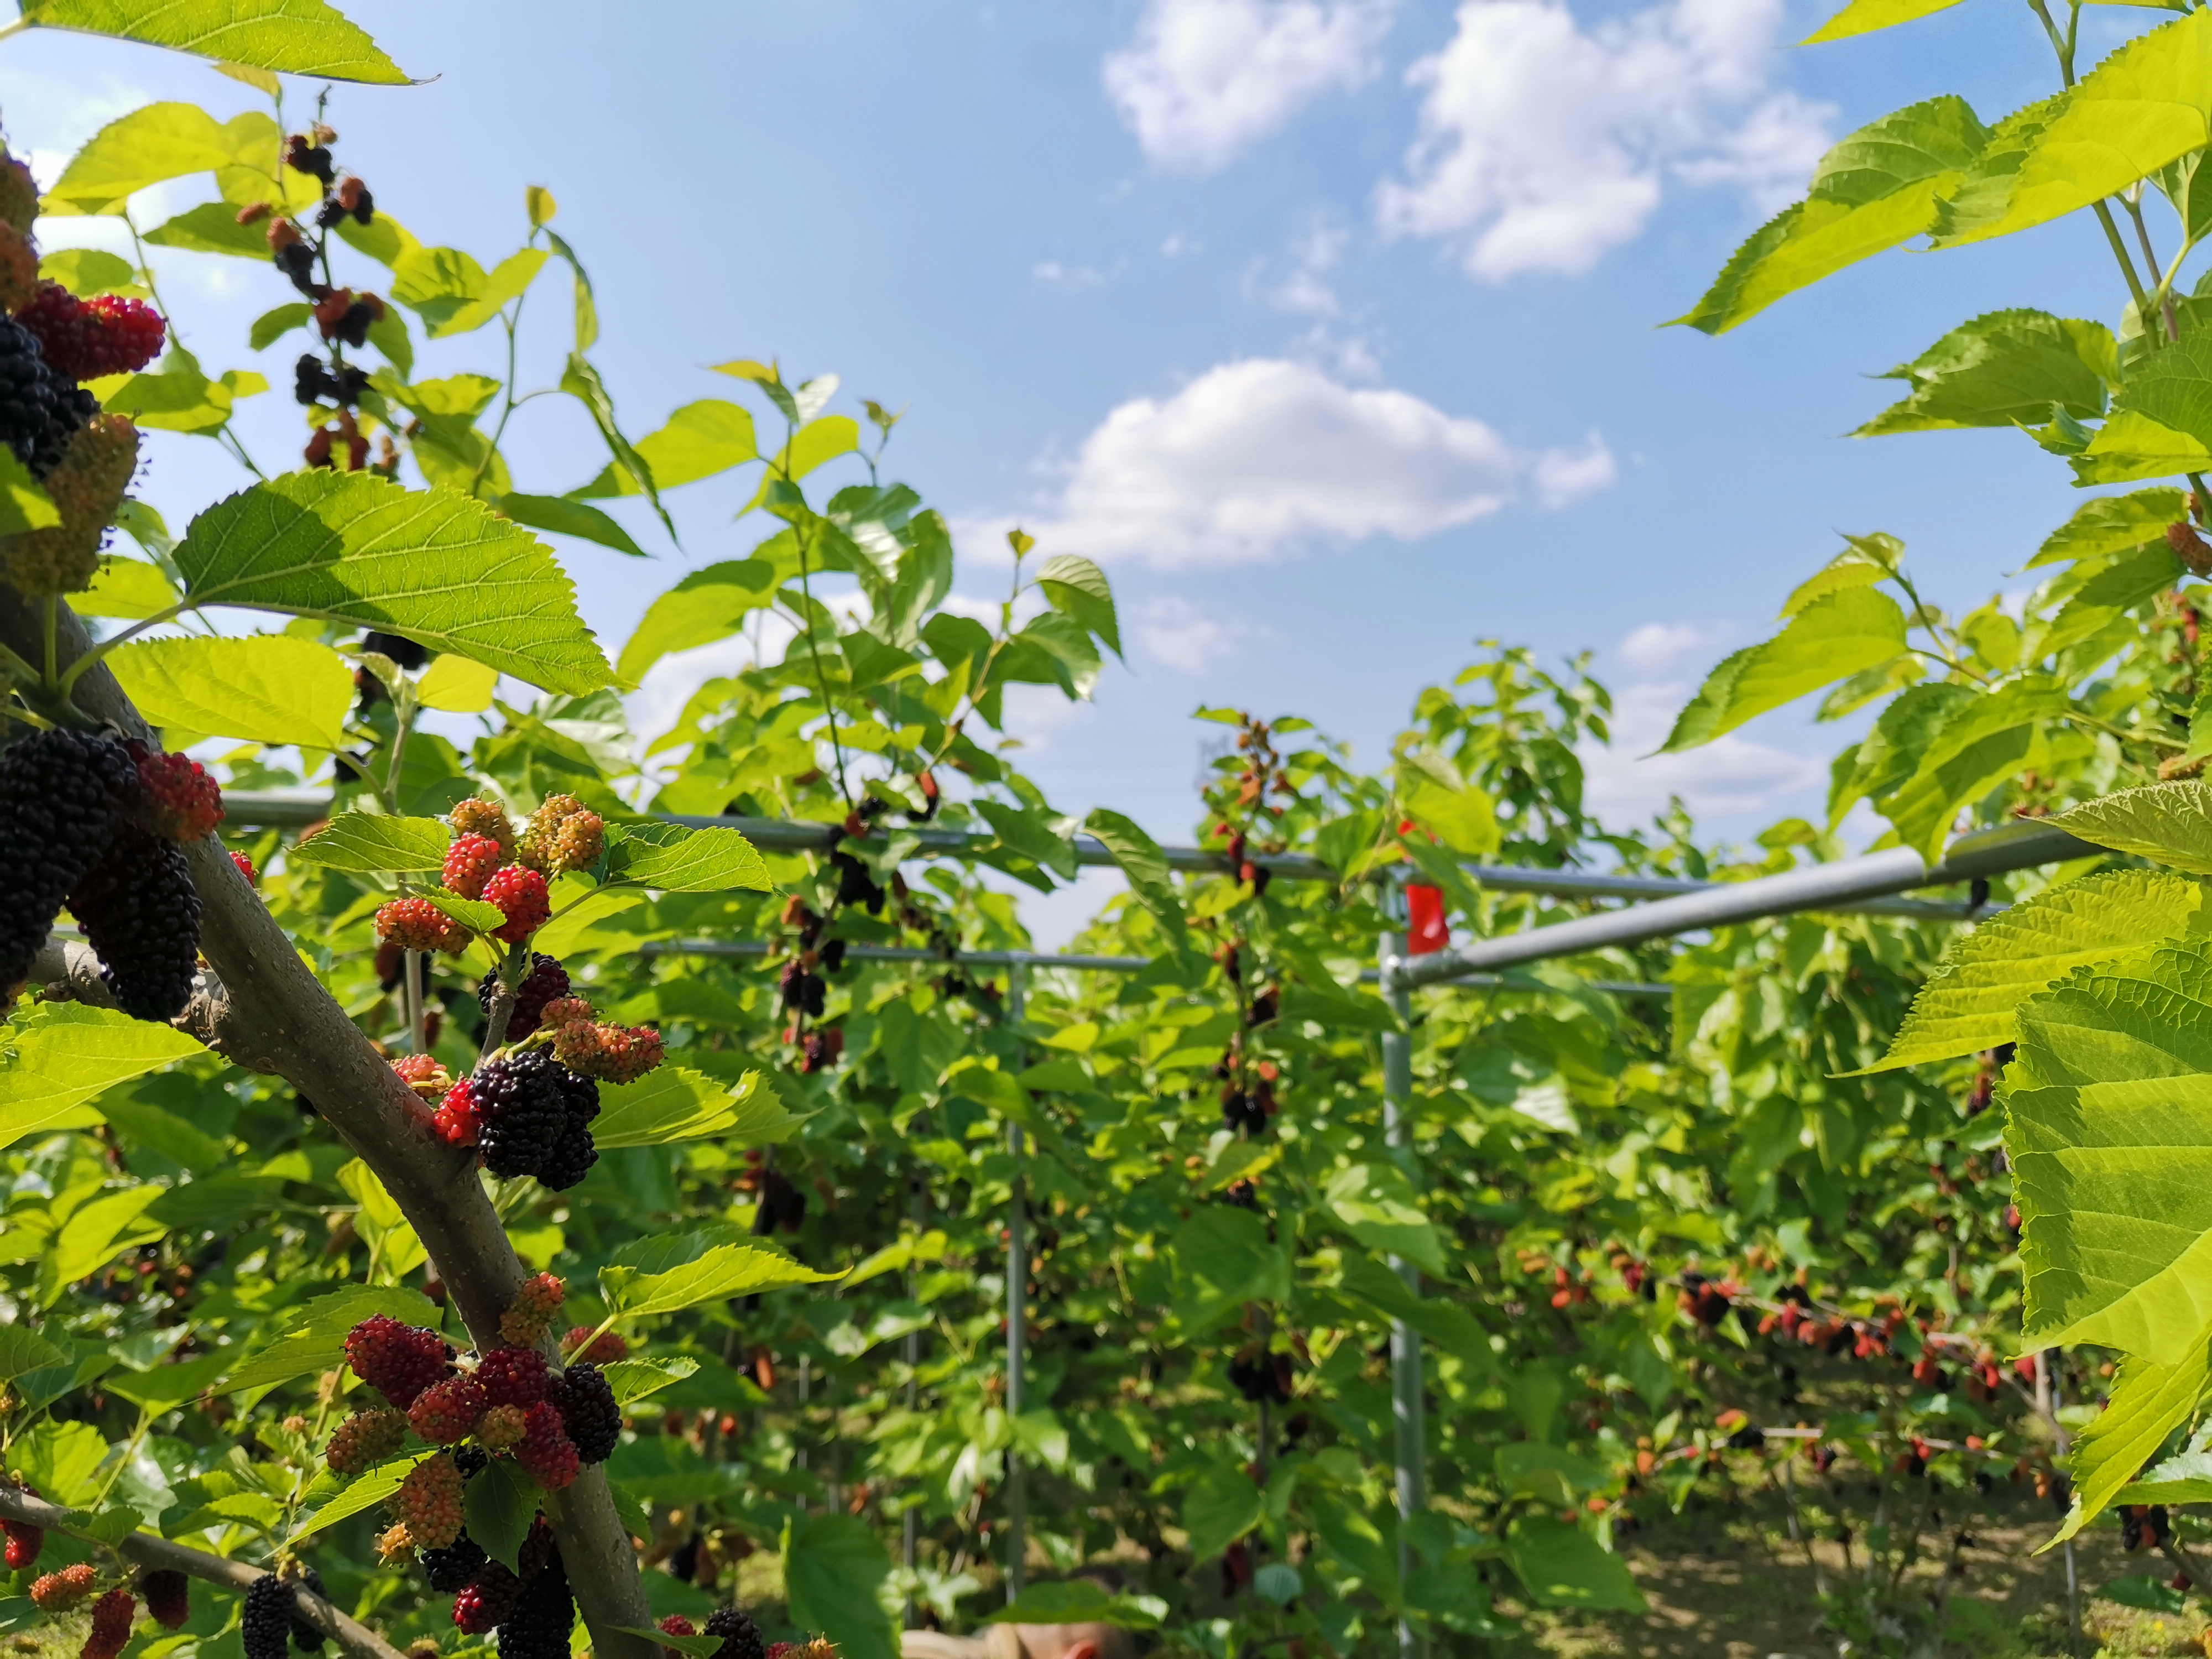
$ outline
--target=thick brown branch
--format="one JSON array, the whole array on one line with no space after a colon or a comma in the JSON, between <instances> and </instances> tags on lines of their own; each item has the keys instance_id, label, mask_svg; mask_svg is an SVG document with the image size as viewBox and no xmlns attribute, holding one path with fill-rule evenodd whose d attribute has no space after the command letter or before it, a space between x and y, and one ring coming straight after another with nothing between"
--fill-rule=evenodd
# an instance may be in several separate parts
<instances>
[{"instance_id":1,"label":"thick brown branch","mask_svg":"<svg viewBox=\"0 0 2212 1659\"><path fill-rule=\"evenodd\" d=\"M241 1593L265 1573L260 1569L144 1533L134 1533L114 1547L117 1553L133 1565L149 1571L174 1571ZM296 1585L293 1587L294 1613L360 1659L403 1659L399 1651L325 1600ZM97 1543L102 1541L71 1522L81 1515L0 1485L0 1516Z\"/></svg>"},{"instance_id":2,"label":"thick brown branch","mask_svg":"<svg viewBox=\"0 0 2212 1659\"><path fill-rule=\"evenodd\" d=\"M438 1265L453 1305L480 1348L499 1343L499 1321L526 1274L467 1156L442 1146L428 1133L420 1103L322 985L214 836L184 849L204 908L201 949L216 977L194 1031L244 1067L282 1076L311 1102L332 1129L378 1176ZM623 1632L653 1626L629 1537L620 1519L601 1468L590 1468L545 1509L600 1659L662 1659L658 1644ZM78 680L72 695L77 708L130 737L153 735L106 668L96 665ZM35 608L0 584L0 640L30 661L43 660L45 645ZM59 661L74 662L90 645L82 623L64 605L58 643Z\"/></svg>"}]
</instances>

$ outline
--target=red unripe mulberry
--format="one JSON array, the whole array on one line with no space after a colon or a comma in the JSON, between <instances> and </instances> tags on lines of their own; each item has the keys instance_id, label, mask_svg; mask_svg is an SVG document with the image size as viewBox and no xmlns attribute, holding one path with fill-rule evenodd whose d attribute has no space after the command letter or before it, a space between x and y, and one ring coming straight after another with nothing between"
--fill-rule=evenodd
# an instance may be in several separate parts
<instances>
[{"instance_id":1,"label":"red unripe mulberry","mask_svg":"<svg viewBox=\"0 0 2212 1659\"><path fill-rule=\"evenodd\" d=\"M519 1443L526 1433L526 1419L524 1408L512 1404L492 1407L485 1413L477 1426L477 1440L481 1446L491 1451L506 1450Z\"/></svg>"},{"instance_id":2,"label":"red unripe mulberry","mask_svg":"<svg viewBox=\"0 0 2212 1659\"><path fill-rule=\"evenodd\" d=\"M94 1606L89 1632L80 1654L80 1659L115 1659L130 1642L137 1601L130 1590L118 1586L103 1594Z\"/></svg>"},{"instance_id":3,"label":"red unripe mulberry","mask_svg":"<svg viewBox=\"0 0 2212 1659\"><path fill-rule=\"evenodd\" d=\"M489 1403L482 1385L473 1376L456 1376L434 1384L422 1393L409 1409L408 1420L416 1434L432 1444L450 1445L465 1439L476 1428Z\"/></svg>"},{"instance_id":4,"label":"red unripe mulberry","mask_svg":"<svg viewBox=\"0 0 2212 1659\"><path fill-rule=\"evenodd\" d=\"M441 1548L453 1545L463 1525L463 1477L451 1454L442 1451L415 1465L390 1500L390 1507L417 1548Z\"/></svg>"},{"instance_id":5,"label":"red unripe mulberry","mask_svg":"<svg viewBox=\"0 0 2212 1659\"><path fill-rule=\"evenodd\" d=\"M492 836L474 833L457 835L448 849L443 863L442 881L446 889L471 900L482 898L486 884L505 860L505 850Z\"/></svg>"},{"instance_id":6,"label":"red unripe mulberry","mask_svg":"<svg viewBox=\"0 0 2212 1659\"><path fill-rule=\"evenodd\" d=\"M334 1474L354 1477L397 1455L404 1446L409 1421L400 1412L386 1408L373 1407L355 1413L337 1426L326 1449L325 1461Z\"/></svg>"},{"instance_id":7,"label":"red unripe mulberry","mask_svg":"<svg viewBox=\"0 0 2212 1659\"><path fill-rule=\"evenodd\" d=\"M520 1579L502 1564L494 1560L488 1564L474 1582L456 1595L453 1615L454 1624L465 1633L482 1636L504 1622L515 1607L522 1587Z\"/></svg>"},{"instance_id":8,"label":"red unripe mulberry","mask_svg":"<svg viewBox=\"0 0 2212 1659\"><path fill-rule=\"evenodd\" d=\"M404 949L433 952L461 951L470 939L467 929L437 908L428 897L407 897L390 902L374 913L377 936Z\"/></svg>"},{"instance_id":9,"label":"red unripe mulberry","mask_svg":"<svg viewBox=\"0 0 2212 1659\"><path fill-rule=\"evenodd\" d=\"M627 1342L618 1333L609 1331L601 1334L580 1352L573 1352L576 1345L592 1338L593 1327L578 1326L570 1329L562 1340L562 1347L571 1362L580 1359L603 1365L623 1359L628 1353Z\"/></svg>"},{"instance_id":10,"label":"red unripe mulberry","mask_svg":"<svg viewBox=\"0 0 2212 1659\"><path fill-rule=\"evenodd\" d=\"M548 1333L563 1306L566 1296L565 1281L550 1273L542 1273L529 1279L519 1289L513 1304L501 1317L501 1334L503 1340L518 1346L532 1346Z\"/></svg>"},{"instance_id":11,"label":"red unripe mulberry","mask_svg":"<svg viewBox=\"0 0 2212 1659\"><path fill-rule=\"evenodd\" d=\"M449 1373L450 1366L445 1343L434 1332L406 1325L387 1315L376 1315L354 1326L343 1343L349 1365L357 1376L404 1412L423 1390Z\"/></svg>"},{"instance_id":12,"label":"red unripe mulberry","mask_svg":"<svg viewBox=\"0 0 2212 1659\"><path fill-rule=\"evenodd\" d=\"M92 1593L97 1583L97 1571L89 1563L78 1563L39 1577L31 1587L30 1597L41 1611L56 1612L76 1607Z\"/></svg>"},{"instance_id":13,"label":"red unripe mulberry","mask_svg":"<svg viewBox=\"0 0 2212 1659\"><path fill-rule=\"evenodd\" d=\"M548 1399L551 1391L551 1380L544 1356L534 1348L501 1346L484 1352L477 1366L477 1379L483 1387L489 1406L514 1405L526 1407Z\"/></svg>"},{"instance_id":14,"label":"red unripe mulberry","mask_svg":"<svg viewBox=\"0 0 2212 1659\"><path fill-rule=\"evenodd\" d=\"M143 301L111 295L81 300L55 282L42 282L29 304L17 313L16 320L40 341L45 362L69 379L81 382L141 369L161 352L166 329L160 313Z\"/></svg>"},{"instance_id":15,"label":"red unripe mulberry","mask_svg":"<svg viewBox=\"0 0 2212 1659\"><path fill-rule=\"evenodd\" d=\"M464 1079L453 1085L434 1115L433 1122L439 1137L448 1145L465 1148L477 1146L482 1121L468 1079Z\"/></svg>"},{"instance_id":16,"label":"red unripe mulberry","mask_svg":"<svg viewBox=\"0 0 2212 1659\"><path fill-rule=\"evenodd\" d=\"M42 1551L46 1534L42 1528L19 1522L9 1521L0 1523L0 1530L5 1530L5 1564L12 1571L23 1571L34 1565Z\"/></svg>"},{"instance_id":17,"label":"red unripe mulberry","mask_svg":"<svg viewBox=\"0 0 2212 1659\"><path fill-rule=\"evenodd\" d=\"M529 1407L525 1414L525 1437L514 1451L516 1461L548 1492L559 1492L575 1479L581 1467L579 1452L568 1436L559 1409L549 1401L541 1401Z\"/></svg>"},{"instance_id":18,"label":"red unripe mulberry","mask_svg":"<svg viewBox=\"0 0 2212 1659\"><path fill-rule=\"evenodd\" d=\"M506 918L505 925L494 931L494 937L510 944L521 943L550 919L550 903L545 877L539 872L511 866L495 872L485 884L482 898L499 908Z\"/></svg>"},{"instance_id":19,"label":"red unripe mulberry","mask_svg":"<svg viewBox=\"0 0 2212 1659\"><path fill-rule=\"evenodd\" d=\"M219 786L200 763L182 754L166 752L135 739L127 744L137 764L142 791L137 816L142 825L151 833L182 842L198 841L212 831L225 816Z\"/></svg>"}]
</instances>

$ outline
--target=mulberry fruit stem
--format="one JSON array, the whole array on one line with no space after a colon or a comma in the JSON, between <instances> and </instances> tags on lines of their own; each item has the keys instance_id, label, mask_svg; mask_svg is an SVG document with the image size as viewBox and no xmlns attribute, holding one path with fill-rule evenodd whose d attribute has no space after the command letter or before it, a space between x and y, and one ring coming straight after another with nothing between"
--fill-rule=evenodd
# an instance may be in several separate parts
<instances>
[{"instance_id":1,"label":"mulberry fruit stem","mask_svg":"<svg viewBox=\"0 0 2212 1659\"><path fill-rule=\"evenodd\" d=\"M481 1057L488 1060L502 1046L517 1004L520 983L529 972L534 957L526 942L510 946L500 967L497 982L488 1013Z\"/></svg>"}]
</instances>

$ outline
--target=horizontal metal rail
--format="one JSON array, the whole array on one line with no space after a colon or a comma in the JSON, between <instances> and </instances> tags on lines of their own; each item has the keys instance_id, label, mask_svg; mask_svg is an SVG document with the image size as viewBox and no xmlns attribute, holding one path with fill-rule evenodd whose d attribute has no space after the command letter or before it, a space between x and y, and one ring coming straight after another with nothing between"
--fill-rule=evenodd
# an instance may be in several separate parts
<instances>
[{"instance_id":1,"label":"horizontal metal rail","mask_svg":"<svg viewBox=\"0 0 2212 1659\"><path fill-rule=\"evenodd\" d=\"M1460 867L1470 880L1498 891L1538 893L1563 897L1647 900L1734 890L1743 884L1699 882L1692 879L1466 863ZM827 851L842 835L841 824L734 816L659 815L690 828L735 828L763 850L789 853ZM240 792L225 793L226 822L245 828L301 829L330 815L331 798L301 792ZM1877 896L1825 905L1830 909L1931 921L1974 920L2002 907L1900 898L1893 889ZM997 844L991 835L918 827L896 832L915 839L922 856L969 857ZM1295 854L1256 854L1250 862L1284 879L1339 881L1339 872L1318 859ZM1170 868L1194 872L1226 872L1232 867L1225 854L1195 847L1175 846L1160 849ZM1073 837L1074 860L1079 866L1109 867L1117 864L1113 854L1093 836ZM1954 878L1923 880L1912 885L1936 885Z\"/></svg>"},{"instance_id":2,"label":"horizontal metal rail","mask_svg":"<svg viewBox=\"0 0 2212 1659\"><path fill-rule=\"evenodd\" d=\"M963 951L952 957L923 948L849 945L844 953L848 959L902 962L943 962L946 966L1003 967L1107 972L1139 972L1155 964L1149 957L1000 951ZM787 947L768 941L683 940L643 941L633 948L640 957L760 957ZM1669 997L1675 988L1667 984L1603 980L1586 981L1593 990L1624 996ZM1511 985L1503 975L1477 974L1455 979L1453 983L1477 988L1553 989L1540 985ZM1363 982L1378 982L1380 969L1367 969L1358 976Z\"/></svg>"},{"instance_id":3,"label":"horizontal metal rail","mask_svg":"<svg viewBox=\"0 0 2212 1659\"><path fill-rule=\"evenodd\" d=\"M1386 989L1407 989L1465 978L1474 974L1765 918L1812 910L1836 910L1868 899L1923 886L1984 880L1996 874L2099 854L2104 851L2051 825L2024 820L1961 836L1932 867L1914 849L1900 848L1733 884L1474 943L1419 957L1391 957L1381 965Z\"/></svg>"}]
</instances>

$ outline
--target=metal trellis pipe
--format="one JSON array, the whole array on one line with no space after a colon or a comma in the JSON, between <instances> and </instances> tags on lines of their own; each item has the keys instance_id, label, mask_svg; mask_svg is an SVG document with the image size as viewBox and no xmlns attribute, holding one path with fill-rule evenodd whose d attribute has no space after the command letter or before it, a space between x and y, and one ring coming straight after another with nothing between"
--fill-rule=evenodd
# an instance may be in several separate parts
<instances>
[{"instance_id":1,"label":"metal trellis pipe","mask_svg":"<svg viewBox=\"0 0 2212 1659\"><path fill-rule=\"evenodd\" d=\"M1135 974L1155 965L1153 957L1003 951L961 951L950 959L939 951L918 947L849 945L845 951L847 960L954 963L972 967ZM767 940L693 939L640 941L632 950L642 958L672 957L753 958L769 956L784 947ZM1586 981L1589 988L1613 995L1669 998L1676 988L1670 984L1608 980ZM1534 983L1516 982L1504 975L1472 974L1453 981L1456 985L1474 988L1502 988L1538 991L1552 988ZM1363 983L1378 983L1382 970L1370 968L1358 975Z\"/></svg>"},{"instance_id":2,"label":"metal trellis pipe","mask_svg":"<svg viewBox=\"0 0 2212 1659\"><path fill-rule=\"evenodd\" d=\"M1389 1335L1395 1439L1395 1488L1400 1522L1397 1551L1399 1578L1402 1585L1413 1570L1410 1531L1413 1519L1427 1510L1423 1365L1418 1335L1403 1319L1393 1318ZM1396 1162L1409 1167L1413 1158L1407 1120L1411 1098L1412 1067L1409 992L1386 983L1383 992L1397 1022L1382 1036L1385 1143ZM1406 1614L1396 1625L1401 1659L1423 1659L1427 1647L1426 1632ZM1387 1262L1414 1297L1419 1294L1419 1273L1416 1265L1392 1254ZM1381 935L1378 953L1385 964L1401 957L1406 947L1406 933L1394 929ZM1405 899L1402 891L1393 891L1390 901L1399 913L1392 920L1402 929Z\"/></svg>"},{"instance_id":3,"label":"metal trellis pipe","mask_svg":"<svg viewBox=\"0 0 2212 1659\"><path fill-rule=\"evenodd\" d=\"M1385 989L1419 987L1460 979L1472 974L1797 912L1843 909L1917 887L1984 880L1996 874L2100 854L2104 851L2052 825L2024 820L1963 836L1932 866L1916 849L1899 848L1732 884L1491 939L1410 959L1396 955L1381 964Z\"/></svg>"},{"instance_id":4,"label":"metal trellis pipe","mask_svg":"<svg viewBox=\"0 0 2212 1659\"><path fill-rule=\"evenodd\" d=\"M1504 892L1536 893L1566 898L1650 900L1729 890L1742 884L1702 882L1683 878L1466 863L1459 868L1475 884ZM828 851L843 836L842 824L744 816L654 815L689 828L735 828L763 850L788 853ZM226 822L238 828L303 829L328 817L336 803L317 792L225 792ZM1960 880L1962 877L1927 877L1856 899L1838 900L1820 908L1931 921L1974 920L1997 907L1966 902L1915 900L1896 896L1909 888ZM992 835L919 827L896 830L897 836L914 839L918 857L969 858L1000 844ZM1318 859L1295 854L1255 854L1249 861L1280 879L1337 882L1340 872ZM1160 849L1170 868L1193 872L1228 872L1234 867L1224 854L1195 847L1170 846ZM1118 862L1109 849L1091 835L1073 837L1073 860L1079 867L1114 867Z\"/></svg>"},{"instance_id":5,"label":"metal trellis pipe","mask_svg":"<svg viewBox=\"0 0 2212 1659\"><path fill-rule=\"evenodd\" d=\"M1026 1543L1026 1494L1024 1467L1013 1436L1024 1406L1026 1250L1024 1177L1024 1136L1020 1123L1007 1125L1007 1147L1012 1158L1006 1262L1006 1405L1009 1438L1006 1453L1007 1544L1006 1577L1008 1602L1018 1598L1024 1588ZM1025 1015L1026 968L1018 961L1009 965L1006 1012L1018 1032ZM1022 1052L1018 1042L1017 1060Z\"/></svg>"}]
</instances>

